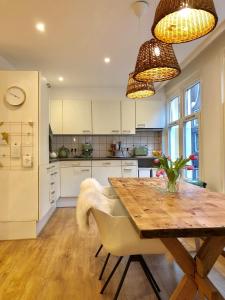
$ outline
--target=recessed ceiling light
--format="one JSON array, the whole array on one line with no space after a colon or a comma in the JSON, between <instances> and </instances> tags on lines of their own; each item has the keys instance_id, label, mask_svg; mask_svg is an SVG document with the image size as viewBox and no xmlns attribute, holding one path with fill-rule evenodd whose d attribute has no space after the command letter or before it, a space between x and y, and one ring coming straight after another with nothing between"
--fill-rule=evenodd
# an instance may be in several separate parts
<instances>
[{"instance_id":1,"label":"recessed ceiling light","mask_svg":"<svg viewBox=\"0 0 225 300\"><path fill-rule=\"evenodd\" d=\"M105 57L104 60L105 63L108 64L109 64L111 60L110 59L109 57Z\"/></svg>"},{"instance_id":2,"label":"recessed ceiling light","mask_svg":"<svg viewBox=\"0 0 225 300\"><path fill-rule=\"evenodd\" d=\"M41 32L45 32L45 24L40 22L38 23L37 23L35 27L36 27L37 30Z\"/></svg>"},{"instance_id":3,"label":"recessed ceiling light","mask_svg":"<svg viewBox=\"0 0 225 300\"><path fill-rule=\"evenodd\" d=\"M58 79L60 82L64 81L64 79L61 75Z\"/></svg>"}]
</instances>

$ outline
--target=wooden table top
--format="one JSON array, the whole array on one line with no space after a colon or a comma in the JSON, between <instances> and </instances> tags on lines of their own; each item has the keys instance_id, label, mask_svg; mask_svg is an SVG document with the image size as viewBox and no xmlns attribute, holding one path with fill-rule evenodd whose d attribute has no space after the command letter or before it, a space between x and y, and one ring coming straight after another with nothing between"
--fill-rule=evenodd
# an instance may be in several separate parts
<instances>
[{"instance_id":1,"label":"wooden table top","mask_svg":"<svg viewBox=\"0 0 225 300\"><path fill-rule=\"evenodd\" d=\"M178 237L225 236L225 195L220 193L213 192L187 183L181 183L180 188L178 193L173 194L165 191L165 183L162 179L156 178L108 178L116 193L129 215L139 234L143 238L153 238Z\"/></svg>"}]
</instances>

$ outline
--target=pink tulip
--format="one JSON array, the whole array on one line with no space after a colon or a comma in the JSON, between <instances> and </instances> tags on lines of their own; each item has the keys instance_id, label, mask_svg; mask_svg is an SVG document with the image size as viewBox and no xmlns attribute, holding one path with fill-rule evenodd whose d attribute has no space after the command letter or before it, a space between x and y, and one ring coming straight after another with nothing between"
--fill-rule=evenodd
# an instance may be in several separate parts
<instances>
[{"instance_id":1,"label":"pink tulip","mask_svg":"<svg viewBox=\"0 0 225 300\"><path fill-rule=\"evenodd\" d=\"M193 154L192 153L189 157L189 159L193 161L198 159L198 156L197 156Z\"/></svg>"},{"instance_id":2,"label":"pink tulip","mask_svg":"<svg viewBox=\"0 0 225 300\"><path fill-rule=\"evenodd\" d=\"M194 170L194 167L192 165L188 165L184 168L186 168L186 170Z\"/></svg>"},{"instance_id":3,"label":"pink tulip","mask_svg":"<svg viewBox=\"0 0 225 300\"><path fill-rule=\"evenodd\" d=\"M162 168L160 171L159 169L156 173L156 176L159 177L164 175L165 173L165 172Z\"/></svg>"},{"instance_id":4,"label":"pink tulip","mask_svg":"<svg viewBox=\"0 0 225 300\"><path fill-rule=\"evenodd\" d=\"M169 156L167 156L168 161L171 161L171 157Z\"/></svg>"},{"instance_id":5,"label":"pink tulip","mask_svg":"<svg viewBox=\"0 0 225 300\"><path fill-rule=\"evenodd\" d=\"M159 162L159 159L155 159L154 162L155 164L159 164L160 160Z\"/></svg>"}]
</instances>

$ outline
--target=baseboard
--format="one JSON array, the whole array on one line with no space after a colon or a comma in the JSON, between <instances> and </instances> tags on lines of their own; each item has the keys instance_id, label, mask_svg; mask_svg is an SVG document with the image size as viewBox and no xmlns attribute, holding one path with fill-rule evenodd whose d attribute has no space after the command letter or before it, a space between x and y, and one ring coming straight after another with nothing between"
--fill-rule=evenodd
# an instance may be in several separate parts
<instances>
[{"instance_id":1,"label":"baseboard","mask_svg":"<svg viewBox=\"0 0 225 300\"><path fill-rule=\"evenodd\" d=\"M60 198L57 201L56 206L59 207L63 208L64 207L75 207L76 205L76 200L77 198L75 197L71 198L67 197L69 198L62 198L64 197Z\"/></svg>"},{"instance_id":2,"label":"baseboard","mask_svg":"<svg viewBox=\"0 0 225 300\"><path fill-rule=\"evenodd\" d=\"M36 237L36 221L26 221L22 222L21 221L17 222L0 222L0 240L9 240L28 239L35 239Z\"/></svg>"},{"instance_id":3,"label":"baseboard","mask_svg":"<svg viewBox=\"0 0 225 300\"><path fill-rule=\"evenodd\" d=\"M46 225L50 219L54 212L56 208L56 206L55 206L51 207L51 208L41 220L37 221L36 226L36 232L37 236L39 235Z\"/></svg>"}]
</instances>

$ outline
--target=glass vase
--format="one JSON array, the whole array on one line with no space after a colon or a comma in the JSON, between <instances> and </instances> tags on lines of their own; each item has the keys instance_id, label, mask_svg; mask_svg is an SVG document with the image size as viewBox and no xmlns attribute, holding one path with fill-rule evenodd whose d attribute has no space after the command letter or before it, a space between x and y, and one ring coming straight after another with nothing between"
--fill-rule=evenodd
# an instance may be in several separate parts
<instances>
[{"instance_id":1,"label":"glass vase","mask_svg":"<svg viewBox=\"0 0 225 300\"><path fill-rule=\"evenodd\" d=\"M167 186L167 191L171 193L174 193L178 192L179 188L179 185L177 181L169 181L168 179Z\"/></svg>"}]
</instances>

